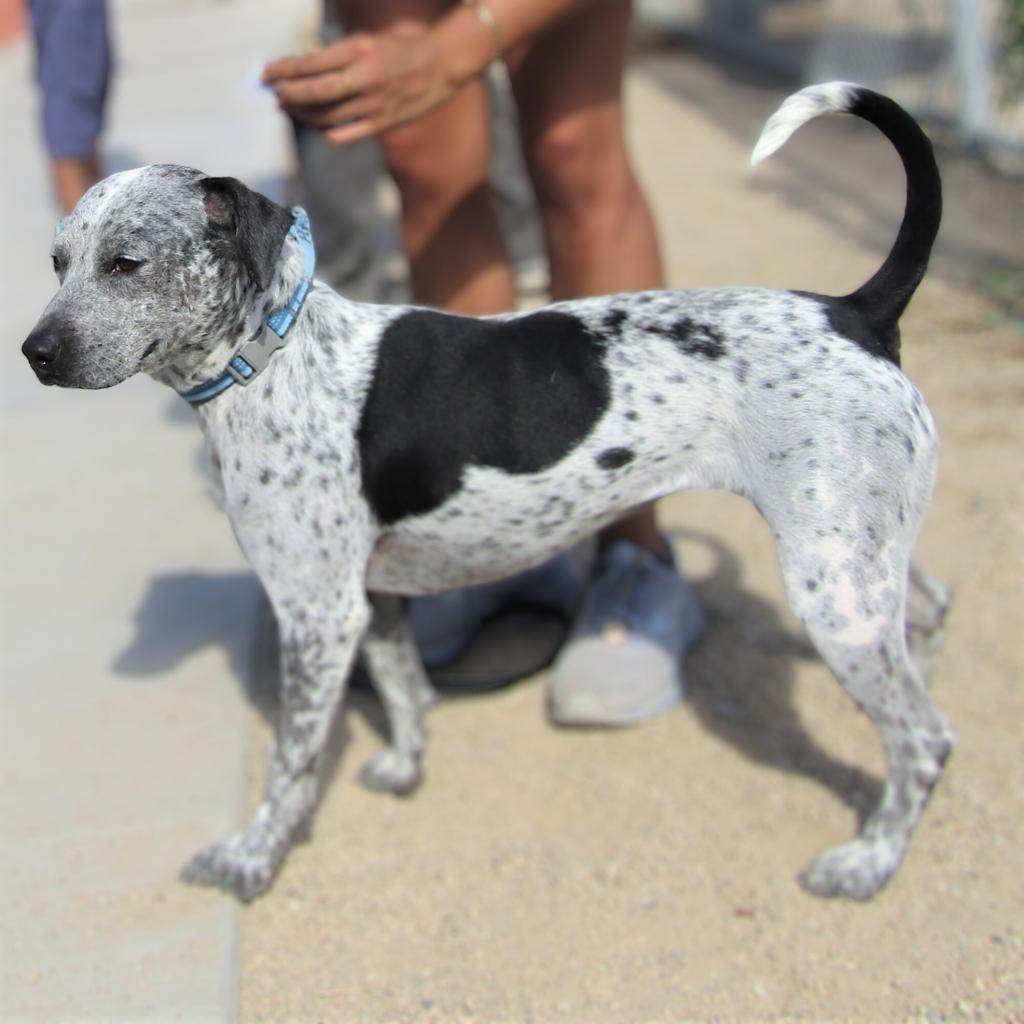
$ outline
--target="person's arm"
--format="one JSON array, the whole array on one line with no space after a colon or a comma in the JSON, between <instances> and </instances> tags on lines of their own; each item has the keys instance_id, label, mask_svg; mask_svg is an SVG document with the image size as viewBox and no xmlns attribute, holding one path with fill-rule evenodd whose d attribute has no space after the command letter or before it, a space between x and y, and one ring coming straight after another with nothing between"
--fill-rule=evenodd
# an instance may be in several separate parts
<instances>
[{"instance_id":1,"label":"person's arm","mask_svg":"<svg viewBox=\"0 0 1024 1024\"><path fill-rule=\"evenodd\" d=\"M358 33L303 56L278 60L265 67L262 80L275 89L280 106L295 117L320 127L330 141L340 144L357 141L428 113L487 67L492 60L551 25L575 9L598 0L476 0L472 3L459 3L430 27L403 24L379 33Z\"/></svg>"},{"instance_id":2,"label":"person's arm","mask_svg":"<svg viewBox=\"0 0 1024 1024\"><path fill-rule=\"evenodd\" d=\"M596 0L477 0L473 3L459 3L433 27L444 62L457 87L484 71L491 61L547 29L573 11Z\"/></svg>"}]
</instances>

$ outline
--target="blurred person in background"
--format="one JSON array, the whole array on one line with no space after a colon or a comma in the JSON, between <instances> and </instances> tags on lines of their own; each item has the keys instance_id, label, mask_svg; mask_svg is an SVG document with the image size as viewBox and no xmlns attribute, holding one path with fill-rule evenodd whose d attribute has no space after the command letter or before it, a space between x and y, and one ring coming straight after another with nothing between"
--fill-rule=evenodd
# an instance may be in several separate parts
<instances>
[{"instance_id":1,"label":"blurred person in background","mask_svg":"<svg viewBox=\"0 0 1024 1024\"><path fill-rule=\"evenodd\" d=\"M12 44L20 40L25 31L26 17L23 0L0 0L0 47Z\"/></svg>"},{"instance_id":2,"label":"blurred person in background","mask_svg":"<svg viewBox=\"0 0 1024 1024\"><path fill-rule=\"evenodd\" d=\"M522 150L543 226L552 299L662 288L664 277L653 217L633 172L623 135L622 86L631 11L630 0L338 0L337 10L348 35L305 56L274 61L263 72L285 112L318 129L336 146L376 137L401 199L401 229L415 301L466 315L488 315L516 307L515 279L492 202L489 180L490 146L488 93L482 76L494 60L504 61L518 117ZM646 505L600 532L596 562L573 628L551 676L548 698L550 716L561 724L627 725L653 717L679 702L684 695L683 655L701 631L701 613L693 594L676 569L669 543L657 527L653 505ZM433 640L425 661L455 657L494 608L486 587L413 602L413 623ZM563 558L534 571L538 591L569 593L572 577Z\"/></svg>"},{"instance_id":3,"label":"blurred person in background","mask_svg":"<svg viewBox=\"0 0 1024 1024\"><path fill-rule=\"evenodd\" d=\"M386 173L380 151L373 139L342 147L331 145L317 128L291 116L298 172L296 198L309 214L317 251L317 274L335 290L354 300L381 303L400 303L409 298L399 269L396 274L393 263L400 246L394 224L378 200L378 188ZM340 40L342 32L333 0L323 0L318 37L321 46Z\"/></svg>"},{"instance_id":4,"label":"blurred person in background","mask_svg":"<svg viewBox=\"0 0 1024 1024\"><path fill-rule=\"evenodd\" d=\"M404 255L394 219L389 212L391 198L381 191L388 176L376 138L342 146L333 145L318 128L291 116L299 175L295 184L311 221L317 243L318 272L331 287L350 298L367 302L402 303L410 299ZM503 64L493 63L484 76L490 109L491 157L490 186L506 247L515 267L518 290L529 295L547 291L547 273L541 233L531 188L521 158L514 106ZM320 45L332 44L343 36L334 0L323 0L318 35Z\"/></svg>"},{"instance_id":5,"label":"blurred person in background","mask_svg":"<svg viewBox=\"0 0 1024 1024\"><path fill-rule=\"evenodd\" d=\"M43 136L51 160L52 176L58 203L65 214L69 213L87 189L103 176L98 148L111 72L111 51L106 0L29 0L29 14L37 51L37 76L42 95L41 118Z\"/></svg>"}]
</instances>

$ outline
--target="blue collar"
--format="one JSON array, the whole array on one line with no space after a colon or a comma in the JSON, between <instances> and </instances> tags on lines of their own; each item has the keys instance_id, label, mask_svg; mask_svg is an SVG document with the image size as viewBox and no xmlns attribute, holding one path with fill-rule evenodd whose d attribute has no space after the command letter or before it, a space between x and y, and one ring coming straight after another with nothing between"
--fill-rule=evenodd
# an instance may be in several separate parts
<instances>
[{"instance_id":1,"label":"blue collar","mask_svg":"<svg viewBox=\"0 0 1024 1024\"><path fill-rule=\"evenodd\" d=\"M292 208L293 221L288 235L299 244L303 259L303 276L287 304L271 313L257 336L244 344L230 361L226 369L216 377L179 394L191 404L201 404L218 395L234 384L247 385L266 367L272 354L286 344L286 336L298 316L312 283L315 266L315 254L308 216L303 208L297 206Z\"/></svg>"}]
</instances>

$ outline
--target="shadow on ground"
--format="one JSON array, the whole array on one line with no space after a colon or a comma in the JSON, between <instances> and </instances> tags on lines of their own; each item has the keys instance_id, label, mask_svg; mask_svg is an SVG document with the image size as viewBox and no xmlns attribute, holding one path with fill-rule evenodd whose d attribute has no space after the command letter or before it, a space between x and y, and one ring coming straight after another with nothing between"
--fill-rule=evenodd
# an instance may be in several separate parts
<instances>
[{"instance_id":1,"label":"shadow on ground","mask_svg":"<svg viewBox=\"0 0 1024 1024\"><path fill-rule=\"evenodd\" d=\"M764 599L742 587L738 555L712 538L686 535L712 548L718 560L714 572L696 585L706 616L705 634L687 659L688 702L704 727L749 759L776 769L805 776L834 793L862 819L880 797L880 783L857 768L831 757L804 728L794 704L794 666L798 660L818 657L807 639L785 626L776 609ZM276 717L280 684L277 653L277 632L272 611L255 576L249 573L215 574L192 573L159 577L149 584L134 618L136 634L130 645L117 655L112 668L121 675L156 678L200 650L213 646L225 650L231 678L224 681L238 686L247 701L271 727ZM361 716L383 740L387 735L386 721L377 698L368 687L360 665L354 671L361 684L350 686L344 709L333 731L321 779L324 792L330 787L351 735L344 722L351 712Z\"/></svg>"},{"instance_id":2,"label":"shadow on ground","mask_svg":"<svg viewBox=\"0 0 1024 1024\"><path fill-rule=\"evenodd\" d=\"M255 672L251 626L256 605L264 599L262 589L254 574L242 572L225 574L184 573L157 577L148 584L133 618L135 635L130 644L115 657L112 668L118 674L137 678L161 676L200 650L213 646L222 648L227 656L232 677L246 689Z\"/></svg>"},{"instance_id":3,"label":"shadow on ground","mask_svg":"<svg viewBox=\"0 0 1024 1024\"><path fill-rule=\"evenodd\" d=\"M695 586L705 614L705 633L687 659L688 704L705 728L747 758L775 769L804 776L835 794L856 813L861 824L881 796L881 781L831 756L805 728L794 703L794 672L797 661L820 659L808 637L789 628L774 605L742 586L741 561L735 552L714 538L689 531L684 536L709 548L717 558L715 570Z\"/></svg>"}]
</instances>

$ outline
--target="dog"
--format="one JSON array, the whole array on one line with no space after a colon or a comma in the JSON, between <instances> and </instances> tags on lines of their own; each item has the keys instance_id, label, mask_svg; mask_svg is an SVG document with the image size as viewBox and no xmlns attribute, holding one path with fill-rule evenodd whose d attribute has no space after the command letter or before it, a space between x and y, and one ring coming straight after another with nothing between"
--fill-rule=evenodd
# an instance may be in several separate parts
<instances>
[{"instance_id":1,"label":"dog","mask_svg":"<svg viewBox=\"0 0 1024 1024\"><path fill-rule=\"evenodd\" d=\"M52 256L60 287L22 349L41 383L80 388L108 388L141 371L175 389L196 407L239 544L266 589L279 626L282 685L279 719L262 801L246 830L200 852L182 871L187 881L222 887L247 901L268 889L291 844L309 829L317 801L318 765L357 650L361 648L387 715L391 742L362 769L370 787L406 794L420 782L425 743L423 716L434 697L404 617L403 598L492 580L534 566L642 503L684 488L723 488L749 498L772 527L790 604L837 680L877 727L888 758L888 774L881 800L854 840L822 854L801 877L813 893L867 900L893 876L954 742L952 728L934 706L904 636L911 548L932 492L938 446L935 425L918 391L899 369L899 318L924 275L941 216L941 183L930 144L914 119L888 98L849 83L828 83L797 92L769 120L752 157L755 163L781 146L800 124L828 112L848 112L878 127L895 146L907 172L907 208L894 246L873 278L847 297L740 288L650 292L566 301L535 311L476 319L424 308L354 304L313 280L313 247L303 212L282 208L237 181L167 164L118 173L92 187L56 233ZM942 591L918 586L923 622L942 622Z\"/></svg>"}]
</instances>

